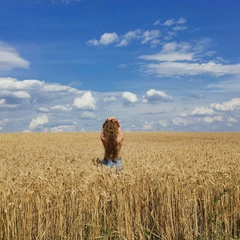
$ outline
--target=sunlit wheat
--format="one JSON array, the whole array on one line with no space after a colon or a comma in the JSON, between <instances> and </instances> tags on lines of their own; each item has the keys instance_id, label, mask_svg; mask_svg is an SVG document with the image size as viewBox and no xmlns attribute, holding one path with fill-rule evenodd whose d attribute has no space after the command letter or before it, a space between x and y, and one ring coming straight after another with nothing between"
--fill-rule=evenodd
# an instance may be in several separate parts
<instances>
[{"instance_id":1,"label":"sunlit wheat","mask_svg":"<svg viewBox=\"0 0 240 240\"><path fill-rule=\"evenodd\" d=\"M123 165L123 170L110 169L99 164L104 152L98 133L26 133L0 134L0 239L6 240L21 239L123 239L131 240L152 239L191 239L195 240L222 239L240 239L240 133L126 133L122 149Z\"/></svg>"}]
</instances>

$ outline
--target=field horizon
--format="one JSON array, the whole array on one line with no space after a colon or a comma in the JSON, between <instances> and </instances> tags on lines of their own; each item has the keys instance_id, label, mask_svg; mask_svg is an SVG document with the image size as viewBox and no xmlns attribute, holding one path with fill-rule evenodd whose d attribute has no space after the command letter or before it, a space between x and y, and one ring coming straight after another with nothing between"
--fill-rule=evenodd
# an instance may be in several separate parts
<instances>
[{"instance_id":1,"label":"field horizon","mask_svg":"<svg viewBox=\"0 0 240 240\"><path fill-rule=\"evenodd\" d=\"M80 132L56 133L43 132L39 133L0 133L0 239L123 239L195 239L199 240L216 239L240 239L240 138L240 132L124 132L124 140L122 148L123 170L111 169L100 164L104 151L100 138L100 132Z\"/></svg>"}]
</instances>

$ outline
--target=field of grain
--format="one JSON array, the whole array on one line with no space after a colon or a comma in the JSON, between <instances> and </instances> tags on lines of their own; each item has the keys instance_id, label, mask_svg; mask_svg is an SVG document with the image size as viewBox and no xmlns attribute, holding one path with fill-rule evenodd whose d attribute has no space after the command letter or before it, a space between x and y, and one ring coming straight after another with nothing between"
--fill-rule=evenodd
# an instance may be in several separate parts
<instances>
[{"instance_id":1,"label":"field of grain","mask_svg":"<svg viewBox=\"0 0 240 240\"><path fill-rule=\"evenodd\" d=\"M122 149L123 165L123 171L118 171L98 164L104 153L98 133L26 133L0 134L0 239L6 240L19 239L24 240L29 239L70 239L125 239L129 240L154 239L174 240L189 239L205 240L212 239L240 239L240 133L136 133L126 133Z\"/></svg>"}]
</instances>

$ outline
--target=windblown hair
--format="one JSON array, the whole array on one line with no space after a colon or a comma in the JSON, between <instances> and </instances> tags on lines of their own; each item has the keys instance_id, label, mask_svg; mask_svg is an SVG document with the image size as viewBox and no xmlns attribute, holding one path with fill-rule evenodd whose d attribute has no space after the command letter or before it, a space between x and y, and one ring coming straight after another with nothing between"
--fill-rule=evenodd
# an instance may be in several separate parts
<instances>
[{"instance_id":1,"label":"windblown hair","mask_svg":"<svg viewBox=\"0 0 240 240\"><path fill-rule=\"evenodd\" d=\"M117 157L119 150L117 140L118 132L118 128L120 127L118 122L113 120L108 120L108 119L104 122L103 127L103 128L105 139L105 144L104 142L105 150L105 155L107 159L111 158L115 159Z\"/></svg>"}]
</instances>

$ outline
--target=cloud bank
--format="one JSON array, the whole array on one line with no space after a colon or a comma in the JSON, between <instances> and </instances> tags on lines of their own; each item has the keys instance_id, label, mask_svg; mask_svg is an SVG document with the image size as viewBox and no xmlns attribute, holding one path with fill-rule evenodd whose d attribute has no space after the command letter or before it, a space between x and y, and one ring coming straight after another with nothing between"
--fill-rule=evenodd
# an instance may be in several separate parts
<instances>
[{"instance_id":1,"label":"cloud bank","mask_svg":"<svg viewBox=\"0 0 240 240\"><path fill-rule=\"evenodd\" d=\"M96 92L80 90L68 86L55 83L48 83L38 80L18 80L14 78L0 78L0 109L1 113L0 128L2 132L10 131L98 131L102 123L107 116L115 115L121 119L124 130L135 131L155 131L160 130L177 131L181 129L200 131L204 129L211 130L218 130L224 128L237 129L240 119L240 98L234 98L221 102L213 102L203 106L199 105L190 107L186 110L179 101L160 89L149 89L142 95L131 92Z\"/></svg>"},{"instance_id":2,"label":"cloud bank","mask_svg":"<svg viewBox=\"0 0 240 240\"><path fill-rule=\"evenodd\" d=\"M24 68L28 68L30 64L29 61L28 61L21 57L17 51L12 47L5 43L0 41L0 72L3 71L8 71L14 68L19 68L17 67Z\"/></svg>"}]
</instances>

